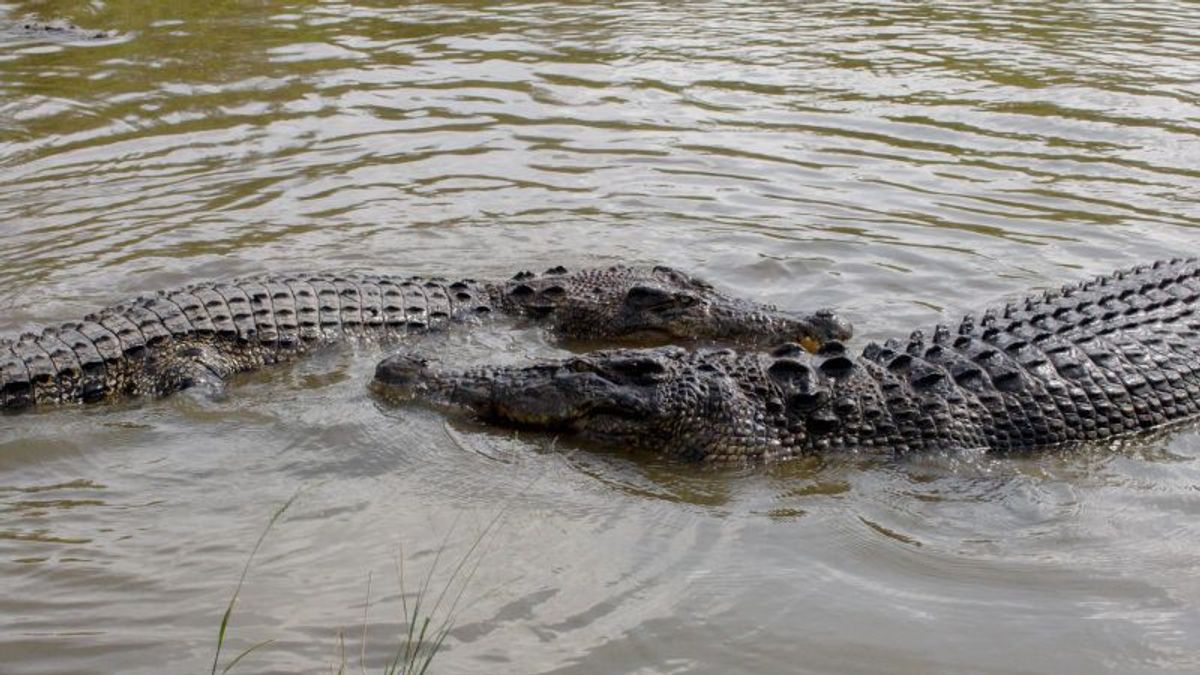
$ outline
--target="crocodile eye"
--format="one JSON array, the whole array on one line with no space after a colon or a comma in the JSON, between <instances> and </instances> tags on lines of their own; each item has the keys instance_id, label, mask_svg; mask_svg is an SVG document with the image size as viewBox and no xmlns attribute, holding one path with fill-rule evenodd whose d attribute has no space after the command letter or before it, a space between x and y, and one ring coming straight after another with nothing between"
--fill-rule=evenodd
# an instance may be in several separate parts
<instances>
[{"instance_id":1,"label":"crocodile eye","mask_svg":"<svg viewBox=\"0 0 1200 675\"><path fill-rule=\"evenodd\" d=\"M675 299L672 294L660 288L649 286L634 286L628 292L625 299L625 304L635 309L651 309L674 303Z\"/></svg>"},{"instance_id":2,"label":"crocodile eye","mask_svg":"<svg viewBox=\"0 0 1200 675\"><path fill-rule=\"evenodd\" d=\"M673 298L675 305L682 307L691 307L695 305L699 302L698 298L692 295L684 293L676 293Z\"/></svg>"},{"instance_id":3,"label":"crocodile eye","mask_svg":"<svg viewBox=\"0 0 1200 675\"><path fill-rule=\"evenodd\" d=\"M588 361L581 359L573 359L565 364L566 369L572 372L594 372L594 368Z\"/></svg>"},{"instance_id":4,"label":"crocodile eye","mask_svg":"<svg viewBox=\"0 0 1200 675\"><path fill-rule=\"evenodd\" d=\"M667 370L658 360L647 357L631 357L627 358L616 359L606 364L608 369L615 373L633 378L646 378L664 374Z\"/></svg>"}]
</instances>

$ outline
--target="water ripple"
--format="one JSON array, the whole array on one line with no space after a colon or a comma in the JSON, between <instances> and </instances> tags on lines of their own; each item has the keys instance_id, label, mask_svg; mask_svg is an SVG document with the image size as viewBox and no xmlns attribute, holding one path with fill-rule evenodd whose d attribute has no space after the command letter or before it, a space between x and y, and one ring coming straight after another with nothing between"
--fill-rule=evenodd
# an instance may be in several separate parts
<instances>
[{"instance_id":1,"label":"water ripple","mask_svg":"<svg viewBox=\"0 0 1200 675\"><path fill-rule=\"evenodd\" d=\"M1180 2L733 2L385 2L150 3L14 3L0 6L0 325L5 333L80 315L128 295L197 278L314 266L489 276L529 267L659 261L694 270L732 292L789 307L839 306L866 338L889 335L1016 293L1195 248L1200 206L1200 7ZM367 658L380 663L393 648L399 590L391 581L396 557L425 566L445 544L460 551L498 509L506 509L444 658L445 670L535 672L965 672L1194 672L1200 496L1196 434L1186 432L1081 456L1011 459L929 457L906 462L835 458L719 475L620 453L589 453L559 440L498 433L379 405L363 391L373 354L338 354L235 383L227 400L172 399L123 407L6 417L0 427L0 555L4 560L0 652L7 672L191 672L209 664L212 636L247 552L274 509L301 485L309 491L268 540L234 618L238 645L278 638L249 669L310 670L336 660L336 631L371 617ZM561 352L527 331L433 346L466 358L520 358ZM32 39L14 23L34 14L116 32L94 43ZM368 574L382 591L366 603Z\"/></svg>"}]
</instances>

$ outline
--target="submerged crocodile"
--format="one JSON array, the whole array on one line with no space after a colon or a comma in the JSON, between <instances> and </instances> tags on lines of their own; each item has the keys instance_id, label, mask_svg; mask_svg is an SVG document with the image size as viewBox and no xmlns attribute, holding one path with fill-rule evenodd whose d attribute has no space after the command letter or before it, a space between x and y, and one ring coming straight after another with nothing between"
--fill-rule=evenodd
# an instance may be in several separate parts
<instances>
[{"instance_id":1,"label":"submerged crocodile","mask_svg":"<svg viewBox=\"0 0 1200 675\"><path fill-rule=\"evenodd\" d=\"M25 42L63 42L67 43L84 42L94 42L108 40L117 36L117 31L82 28L70 22L61 20L51 21L43 21L31 19L16 21L0 20L0 41L9 41L4 39L6 36L9 40Z\"/></svg>"},{"instance_id":2,"label":"submerged crocodile","mask_svg":"<svg viewBox=\"0 0 1200 675\"><path fill-rule=\"evenodd\" d=\"M605 443L652 450L704 462L772 461L804 454L838 451L908 452L971 449L1020 452L1109 438L1197 416L1200 402L1200 261L1176 259L1117 273L1036 296L975 318L967 316L954 328L939 325L928 337L918 330L907 339L869 345L854 357L838 342L827 343L815 356L787 343L771 351L689 350L678 348L612 350L520 367L444 370L416 356L400 354L386 359L377 366L376 387L386 397L423 399L472 412L490 423L577 433Z\"/></svg>"},{"instance_id":3,"label":"submerged crocodile","mask_svg":"<svg viewBox=\"0 0 1200 675\"><path fill-rule=\"evenodd\" d=\"M525 271L506 281L449 280L379 275L298 274L270 276L188 286L112 306L78 321L0 342L0 410L16 410L38 405L92 402L133 396L165 395L203 381L220 382L230 375L296 359L318 347L343 342L395 343L411 335L482 322L494 316L522 318L547 327L557 338L608 340L658 334L667 337L767 344L784 339L800 339L813 346L850 335L850 326L828 311L799 316L722 294L707 283L661 265L653 268L612 267L570 273L560 266L538 276Z\"/></svg>"}]
</instances>

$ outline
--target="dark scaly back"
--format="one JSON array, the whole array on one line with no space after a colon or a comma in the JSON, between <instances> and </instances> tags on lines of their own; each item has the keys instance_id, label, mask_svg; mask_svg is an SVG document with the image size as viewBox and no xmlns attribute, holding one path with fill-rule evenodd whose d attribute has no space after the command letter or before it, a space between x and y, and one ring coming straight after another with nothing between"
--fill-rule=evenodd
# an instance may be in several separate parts
<instances>
[{"instance_id":1,"label":"dark scaly back","mask_svg":"<svg viewBox=\"0 0 1200 675\"><path fill-rule=\"evenodd\" d=\"M379 275L299 274L262 276L226 282L197 284L111 306L78 322L0 342L0 410L17 410L36 404L88 402L133 395L162 394L187 386L205 372L221 377L292 359L316 347L339 341L396 341L406 336L492 314L494 303L486 286L472 280L455 281Z\"/></svg>"},{"instance_id":2,"label":"dark scaly back","mask_svg":"<svg viewBox=\"0 0 1200 675\"><path fill-rule=\"evenodd\" d=\"M799 339L811 344L850 335L850 326L831 312L795 313L722 294L707 283L668 267L643 268L615 266L574 272L555 266L540 275L524 272L506 281L487 282L379 275L300 274L263 276L226 282L196 284L116 305L90 316L70 330L57 328L7 344L0 355L0 409L19 409L34 403L66 403L141 394L164 394L189 386L199 379L220 378L295 358L321 344L357 341L393 341L407 335L444 328L499 314L538 324L558 336L589 340L701 339L744 344L773 344L782 339Z\"/></svg>"},{"instance_id":3,"label":"dark scaly back","mask_svg":"<svg viewBox=\"0 0 1200 675\"><path fill-rule=\"evenodd\" d=\"M12 340L4 339L0 341L0 383L4 383L0 390L0 409L18 409L27 407L33 403L33 388L32 377L24 360L16 350L15 345Z\"/></svg>"},{"instance_id":4,"label":"dark scaly back","mask_svg":"<svg viewBox=\"0 0 1200 675\"><path fill-rule=\"evenodd\" d=\"M835 345L829 345L812 361L787 352L774 355L768 369L786 400L780 422L783 446L797 451L878 446L897 452L978 447L1004 451L1020 451L1069 442L1101 439L1194 416L1200 407L1200 265L1193 259L1154 263L1076 284L986 312L979 320L967 315L955 329L938 325L928 337L919 330L906 339L868 345L859 359L850 359Z\"/></svg>"}]
</instances>

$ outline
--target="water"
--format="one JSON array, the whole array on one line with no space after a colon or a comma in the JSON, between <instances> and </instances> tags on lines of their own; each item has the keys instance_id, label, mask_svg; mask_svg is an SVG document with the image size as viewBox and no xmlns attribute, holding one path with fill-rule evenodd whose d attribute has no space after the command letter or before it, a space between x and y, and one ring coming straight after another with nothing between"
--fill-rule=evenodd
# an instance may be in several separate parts
<instances>
[{"instance_id":1,"label":"water","mask_svg":"<svg viewBox=\"0 0 1200 675\"><path fill-rule=\"evenodd\" d=\"M310 267L489 276L560 265L661 262L695 271L728 291L794 308L837 306L858 325L860 340L900 333L1033 289L1195 249L1200 183L1200 5L1184 2L831 3L737 2L506 3L50 2L0 4L7 25L30 14L115 32L91 45L0 31L0 333L72 318L130 295L195 279ZM192 395L112 407L53 411L0 419L0 669L5 673L195 673L210 668L220 617L254 542L281 503L303 491L269 534L246 579L223 659L271 638L232 672L325 672L331 664L380 672L402 628L397 562L403 561L409 601L428 569L438 592L476 540L452 632L434 663L438 672L587 673L1139 673L1200 671L1200 437L1193 428L1065 455L1030 458L835 458L718 474L631 454L582 452L565 440L489 430L375 402L363 388L377 355L363 349L241 379L219 400ZM559 353L540 334L496 331L424 345L462 359L513 359Z\"/></svg>"}]
</instances>

